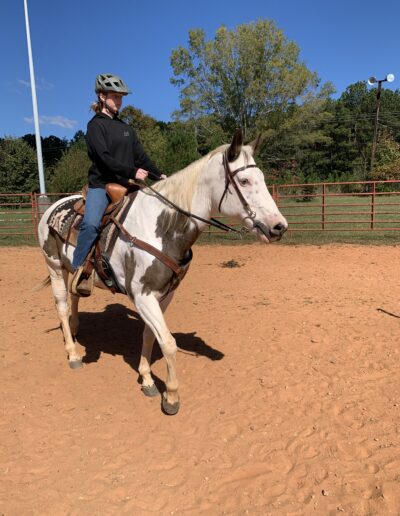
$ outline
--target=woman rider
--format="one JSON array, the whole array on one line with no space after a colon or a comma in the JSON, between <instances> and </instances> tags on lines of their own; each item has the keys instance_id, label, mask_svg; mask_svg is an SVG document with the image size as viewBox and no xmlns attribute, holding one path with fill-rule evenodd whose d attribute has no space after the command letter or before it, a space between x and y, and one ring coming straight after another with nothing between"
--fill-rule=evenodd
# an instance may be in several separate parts
<instances>
[{"instance_id":1,"label":"woman rider","mask_svg":"<svg viewBox=\"0 0 400 516\"><path fill-rule=\"evenodd\" d=\"M74 273L70 287L72 293L79 295L89 295L91 290L87 283L87 279L83 275L83 265L90 250L99 233L102 217L109 201L105 188L106 183L118 183L126 186L129 179L144 179L149 176L153 181L166 178L159 170L146 154L133 128L118 118L119 111L122 104L122 97L131 93L127 86L121 78L112 74L101 74L96 77L95 89L98 99L91 107L95 114L88 124L86 138L88 155L92 163L88 173L88 189L85 207L85 211L73 257L72 265Z\"/></svg>"}]
</instances>

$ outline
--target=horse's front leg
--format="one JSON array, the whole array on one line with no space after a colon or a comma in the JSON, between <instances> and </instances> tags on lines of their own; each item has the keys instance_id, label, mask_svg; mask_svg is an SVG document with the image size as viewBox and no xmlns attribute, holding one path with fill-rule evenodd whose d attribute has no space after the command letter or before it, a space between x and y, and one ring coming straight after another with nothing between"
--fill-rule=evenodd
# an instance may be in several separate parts
<instances>
[{"instance_id":1,"label":"horse's front leg","mask_svg":"<svg viewBox=\"0 0 400 516\"><path fill-rule=\"evenodd\" d=\"M71 332L73 337L76 337L79 327L79 315L78 308L79 304L80 296L71 293L71 305L70 326Z\"/></svg>"},{"instance_id":2,"label":"horse's front leg","mask_svg":"<svg viewBox=\"0 0 400 516\"><path fill-rule=\"evenodd\" d=\"M176 372L176 356L177 348L175 340L168 328L165 322L162 310L159 303L153 294L139 294L135 296L135 305L138 311L145 323L151 330L157 339L167 364L166 392L163 393L162 406L165 412L170 415L176 414L179 409L179 405L178 382ZM149 363L149 356L147 360Z\"/></svg>"},{"instance_id":3,"label":"horse's front leg","mask_svg":"<svg viewBox=\"0 0 400 516\"><path fill-rule=\"evenodd\" d=\"M155 337L151 328L146 323L143 334L142 350L139 367L139 371L142 381L142 391L146 396L153 397L158 396L159 392L154 382L151 372L151 361L152 351ZM165 311L174 296L172 291L167 297L160 302L160 306L163 313L165 313Z\"/></svg>"},{"instance_id":4,"label":"horse's front leg","mask_svg":"<svg viewBox=\"0 0 400 516\"><path fill-rule=\"evenodd\" d=\"M52 289L55 300L57 311L60 321L64 337L65 349L68 357L70 368L75 369L82 366L82 360L77 351L75 342L71 333L70 324L70 311L68 305L68 295L67 291L68 279L68 273L65 269L57 270L48 265L50 276Z\"/></svg>"}]
</instances>

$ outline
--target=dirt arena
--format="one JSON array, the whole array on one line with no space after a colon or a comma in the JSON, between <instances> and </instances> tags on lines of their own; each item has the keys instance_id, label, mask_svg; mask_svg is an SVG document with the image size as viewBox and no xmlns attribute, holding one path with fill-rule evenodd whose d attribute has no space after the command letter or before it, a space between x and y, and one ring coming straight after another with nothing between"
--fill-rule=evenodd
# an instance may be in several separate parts
<instances>
[{"instance_id":1,"label":"dirt arena","mask_svg":"<svg viewBox=\"0 0 400 516\"><path fill-rule=\"evenodd\" d=\"M247 246L195 247L193 264L167 313L167 322L177 341L181 404L179 415L168 417L161 412L159 399L148 399L141 394L137 373L142 323L125 296L102 292L81 301L81 328L78 339L85 363L81 370L69 370L50 289L33 294L30 289L47 274L39 248L0 248L1 360L0 515L52 515L177 514L334 515L342 512L353 515L400 515L400 247L251 245ZM158 348L153 351L153 370L158 386L162 388L166 367ZM241 267L221 267L230 260L236 260Z\"/></svg>"}]
</instances>

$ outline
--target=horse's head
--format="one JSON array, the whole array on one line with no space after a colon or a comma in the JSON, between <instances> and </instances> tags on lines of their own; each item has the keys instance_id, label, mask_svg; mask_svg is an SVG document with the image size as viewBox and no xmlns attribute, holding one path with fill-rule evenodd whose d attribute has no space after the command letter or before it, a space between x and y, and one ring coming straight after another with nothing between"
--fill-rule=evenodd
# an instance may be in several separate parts
<instances>
[{"instance_id":1,"label":"horse's head","mask_svg":"<svg viewBox=\"0 0 400 516\"><path fill-rule=\"evenodd\" d=\"M260 240L266 243L280 239L288 226L286 219L280 212L265 183L264 175L255 163L253 156L259 142L259 139L243 147L242 131L237 131L230 146L226 148L221 152L215 154L210 163L211 167L218 165L219 171L216 175L214 169L214 180L217 174L219 179L213 182L212 197L213 208L217 208L224 215L239 219L251 232L255 233Z\"/></svg>"}]
</instances>

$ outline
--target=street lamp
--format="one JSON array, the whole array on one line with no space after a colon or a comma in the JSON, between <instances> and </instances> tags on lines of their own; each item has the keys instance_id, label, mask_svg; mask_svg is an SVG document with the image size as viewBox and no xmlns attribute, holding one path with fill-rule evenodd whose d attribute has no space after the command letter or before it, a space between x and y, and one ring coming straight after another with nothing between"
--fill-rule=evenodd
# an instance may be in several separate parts
<instances>
[{"instance_id":1,"label":"street lamp","mask_svg":"<svg viewBox=\"0 0 400 516\"><path fill-rule=\"evenodd\" d=\"M377 79L373 76L368 79L368 84L371 85L378 83L376 98L376 109L374 130L372 150L371 157L370 172L372 176L375 154L377 139L378 124L380 104L380 98L382 86L382 82L393 82L395 78L393 74L387 74L385 78L380 80Z\"/></svg>"}]
</instances>

